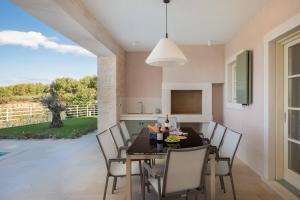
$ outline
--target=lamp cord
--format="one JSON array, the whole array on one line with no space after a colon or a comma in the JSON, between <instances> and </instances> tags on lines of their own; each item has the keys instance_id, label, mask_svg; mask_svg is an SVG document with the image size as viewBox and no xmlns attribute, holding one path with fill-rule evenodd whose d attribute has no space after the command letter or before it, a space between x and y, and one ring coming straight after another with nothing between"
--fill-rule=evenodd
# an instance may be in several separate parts
<instances>
[{"instance_id":1,"label":"lamp cord","mask_svg":"<svg viewBox=\"0 0 300 200\"><path fill-rule=\"evenodd\" d=\"M168 4L166 2L166 14L165 18L166 22L166 38L168 38L168 7L167 9Z\"/></svg>"}]
</instances>

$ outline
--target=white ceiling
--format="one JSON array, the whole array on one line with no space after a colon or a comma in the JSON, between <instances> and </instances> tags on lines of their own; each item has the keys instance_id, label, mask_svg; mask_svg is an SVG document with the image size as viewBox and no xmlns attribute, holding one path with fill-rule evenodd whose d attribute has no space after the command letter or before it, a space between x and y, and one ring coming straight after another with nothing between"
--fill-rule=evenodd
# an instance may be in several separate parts
<instances>
[{"instance_id":1,"label":"white ceiling","mask_svg":"<svg viewBox=\"0 0 300 200\"><path fill-rule=\"evenodd\" d=\"M183 45L196 44L207 44L207 40L213 40L215 44L223 44L229 41L268 0L172 0L168 6L169 20L169 37L173 39L178 43ZM128 51L148 50L153 48L160 38L164 36L165 27L165 7L161 0L84 0L83 2L92 14L96 17L98 21L102 23L121 45ZM138 42L137 46L132 44Z\"/></svg>"}]
</instances>

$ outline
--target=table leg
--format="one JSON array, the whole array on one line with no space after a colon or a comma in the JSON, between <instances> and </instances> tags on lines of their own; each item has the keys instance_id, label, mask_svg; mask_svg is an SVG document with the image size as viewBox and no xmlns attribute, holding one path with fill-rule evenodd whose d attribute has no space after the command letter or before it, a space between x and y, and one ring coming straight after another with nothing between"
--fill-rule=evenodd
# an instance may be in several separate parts
<instances>
[{"instance_id":1,"label":"table leg","mask_svg":"<svg viewBox=\"0 0 300 200\"><path fill-rule=\"evenodd\" d=\"M215 187L216 189L215 182L215 166L216 168L215 164L216 166L215 160L215 156L216 155L212 154L210 156L210 173L211 171L210 178L210 200L215 200L215 189L216 191Z\"/></svg>"},{"instance_id":2,"label":"table leg","mask_svg":"<svg viewBox=\"0 0 300 200\"><path fill-rule=\"evenodd\" d=\"M127 194L126 199L128 200L132 200L132 184L131 169L131 159L128 155L127 157L126 162L126 174L127 184L127 188L126 192Z\"/></svg>"}]
</instances>

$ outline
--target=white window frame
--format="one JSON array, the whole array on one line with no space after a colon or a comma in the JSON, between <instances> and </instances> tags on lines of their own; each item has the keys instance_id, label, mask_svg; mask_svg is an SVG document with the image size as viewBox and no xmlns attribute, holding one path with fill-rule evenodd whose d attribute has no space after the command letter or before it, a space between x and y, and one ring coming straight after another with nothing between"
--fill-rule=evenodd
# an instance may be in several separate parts
<instances>
[{"instance_id":1,"label":"white window frame","mask_svg":"<svg viewBox=\"0 0 300 200\"><path fill-rule=\"evenodd\" d=\"M238 55L244 51L245 50L242 50L232 56L226 60L225 69L225 93L225 97L224 99L225 103L225 107L228 108L234 109L243 110L243 105L236 103L236 91L234 91L234 89L236 86L236 76L235 78L231 78L235 76L236 72L236 60Z\"/></svg>"},{"instance_id":2,"label":"white window frame","mask_svg":"<svg viewBox=\"0 0 300 200\"><path fill-rule=\"evenodd\" d=\"M229 102L236 103L236 61L233 62L229 64L231 65L227 67L231 68L228 70L231 70L231 78L230 82L231 86L230 85L231 90L231 94L228 98Z\"/></svg>"}]
</instances>

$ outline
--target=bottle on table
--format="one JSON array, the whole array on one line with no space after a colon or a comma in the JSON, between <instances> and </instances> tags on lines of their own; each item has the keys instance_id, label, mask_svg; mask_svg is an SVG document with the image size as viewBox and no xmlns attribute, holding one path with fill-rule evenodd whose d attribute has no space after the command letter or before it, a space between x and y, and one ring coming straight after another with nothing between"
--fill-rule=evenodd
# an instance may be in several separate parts
<instances>
[{"instance_id":1,"label":"bottle on table","mask_svg":"<svg viewBox=\"0 0 300 200\"><path fill-rule=\"evenodd\" d=\"M169 130L170 124L168 117L168 113L166 116L165 125L166 130Z\"/></svg>"},{"instance_id":2,"label":"bottle on table","mask_svg":"<svg viewBox=\"0 0 300 200\"><path fill-rule=\"evenodd\" d=\"M163 134L161 130L161 127L159 127L159 130L157 134L157 141L158 143L163 142Z\"/></svg>"}]
</instances>

